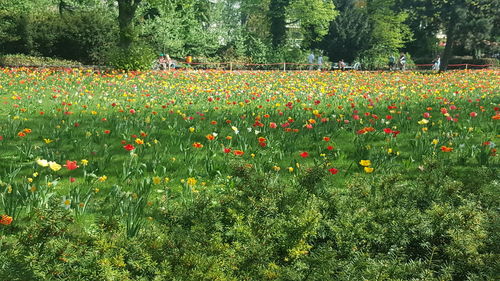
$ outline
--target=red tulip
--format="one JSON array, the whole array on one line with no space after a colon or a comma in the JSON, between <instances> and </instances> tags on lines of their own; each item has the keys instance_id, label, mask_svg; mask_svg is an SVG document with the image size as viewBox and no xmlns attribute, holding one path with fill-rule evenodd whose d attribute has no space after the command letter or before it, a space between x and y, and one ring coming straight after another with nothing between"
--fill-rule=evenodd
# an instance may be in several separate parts
<instances>
[{"instance_id":1,"label":"red tulip","mask_svg":"<svg viewBox=\"0 0 500 281\"><path fill-rule=\"evenodd\" d=\"M136 148L132 145L130 144L126 144L128 145L123 146L124 149L128 151L131 151L135 149Z\"/></svg>"},{"instance_id":2,"label":"red tulip","mask_svg":"<svg viewBox=\"0 0 500 281\"><path fill-rule=\"evenodd\" d=\"M331 167L328 171L333 175L337 174L338 173L338 169L332 168Z\"/></svg>"},{"instance_id":3,"label":"red tulip","mask_svg":"<svg viewBox=\"0 0 500 281\"><path fill-rule=\"evenodd\" d=\"M64 166L69 170L74 170L78 168L79 166L77 165L77 161L73 161L67 160L65 165Z\"/></svg>"}]
</instances>

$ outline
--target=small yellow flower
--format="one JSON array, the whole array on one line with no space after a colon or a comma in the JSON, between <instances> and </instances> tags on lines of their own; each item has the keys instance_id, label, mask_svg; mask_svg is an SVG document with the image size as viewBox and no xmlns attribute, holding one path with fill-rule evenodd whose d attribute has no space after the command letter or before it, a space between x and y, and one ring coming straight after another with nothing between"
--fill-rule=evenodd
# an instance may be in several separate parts
<instances>
[{"instance_id":1,"label":"small yellow flower","mask_svg":"<svg viewBox=\"0 0 500 281\"><path fill-rule=\"evenodd\" d=\"M190 127L189 130L189 132L193 133L195 130L195 128L194 127Z\"/></svg>"},{"instance_id":2,"label":"small yellow flower","mask_svg":"<svg viewBox=\"0 0 500 281\"><path fill-rule=\"evenodd\" d=\"M164 179L165 184L166 182L167 184L170 180L170 178L166 177Z\"/></svg>"},{"instance_id":3,"label":"small yellow flower","mask_svg":"<svg viewBox=\"0 0 500 281\"><path fill-rule=\"evenodd\" d=\"M424 125L429 123L429 120L425 119L423 119L417 122L419 123L417 124Z\"/></svg>"},{"instance_id":4,"label":"small yellow flower","mask_svg":"<svg viewBox=\"0 0 500 281\"><path fill-rule=\"evenodd\" d=\"M364 167L364 171L367 173L372 173L374 170L374 168L370 167Z\"/></svg>"},{"instance_id":5,"label":"small yellow flower","mask_svg":"<svg viewBox=\"0 0 500 281\"><path fill-rule=\"evenodd\" d=\"M85 159L83 159L80 161L83 166L87 166L89 162L89 161Z\"/></svg>"},{"instance_id":6,"label":"small yellow flower","mask_svg":"<svg viewBox=\"0 0 500 281\"><path fill-rule=\"evenodd\" d=\"M390 148L387 150L388 154L391 154L393 152L392 148Z\"/></svg>"},{"instance_id":7,"label":"small yellow flower","mask_svg":"<svg viewBox=\"0 0 500 281\"><path fill-rule=\"evenodd\" d=\"M197 181L195 178L190 177L190 178L187 179L187 184L188 186L192 186L196 185Z\"/></svg>"},{"instance_id":8,"label":"small yellow flower","mask_svg":"<svg viewBox=\"0 0 500 281\"><path fill-rule=\"evenodd\" d=\"M104 175L100 177L97 179L101 182L105 182L107 180L107 176Z\"/></svg>"},{"instance_id":9,"label":"small yellow flower","mask_svg":"<svg viewBox=\"0 0 500 281\"><path fill-rule=\"evenodd\" d=\"M34 182L33 181L33 178L29 178L26 180L30 183Z\"/></svg>"},{"instance_id":10,"label":"small yellow flower","mask_svg":"<svg viewBox=\"0 0 500 281\"><path fill-rule=\"evenodd\" d=\"M144 141L141 139L137 138L135 141L135 143L140 145L144 144Z\"/></svg>"},{"instance_id":11,"label":"small yellow flower","mask_svg":"<svg viewBox=\"0 0 500 281\"><path fill-rule=\"evenodd\" d=\"M367 167L371 165L371 161L369 160L360 160L359 164L362 166Z\"/></svg>"},{"instance_id":12,"label":"small yellow flower","mask_svg":"<svg viewBox=\"0 0 500 281\"><path fill-rule=\"evenodd\" d=\"M294 168L292 167L288 167L288 171L291 172L295 171L294 170Z\"/></svg>"},{"instance_id":13,"label":"small yellow flower","mask_svg":"<svg viewBox=\"0 0 500 281\"><path fill-rule=\"evenodd\" d=\"M432 142L432 144L437 145L439 142L439 140L437 139L433 139Z\"/></svg>"},{"instance_id":14,"label":"small yellow flower","mask_svg":"<svg viewBox=\"0 0 500 281\"><path fill-rule=\"evenodd\" d=\"M37 177L39 174L40 173L37 172L33 173L33 177Z\"/></svg>"},{"instance_id":15,"label":"small yellow flower","mask_svg":"<svg viewBox=\"0 0 500 281\"><path fill-rule=\"evenodd\" d=\"M160 184L162 179L160 177L156 176L154 177L153 178L153 183L156 185Z\"/></svg>"},{"instance_id":16,"label":"small yellow flower","mask_svg":"<svg viewBox=\"0 0 500 281\"><path fill-rule=\"evenodd\" d=\"M47 144L49 144L53 142L54 140L49 139L45 138L44 137L44 142Z\"/></svg>"},{"instance_id":17,"label":"small yellow flower","mask_svg":"<svg viewBox=\"0 0 500 281\"><path fill-rule=\"evenodd\" d=\"M273 166L273 168L272 166L273 170L277 172L280 171L281 168L278 166Z\"/></svg>"}]
</instances>

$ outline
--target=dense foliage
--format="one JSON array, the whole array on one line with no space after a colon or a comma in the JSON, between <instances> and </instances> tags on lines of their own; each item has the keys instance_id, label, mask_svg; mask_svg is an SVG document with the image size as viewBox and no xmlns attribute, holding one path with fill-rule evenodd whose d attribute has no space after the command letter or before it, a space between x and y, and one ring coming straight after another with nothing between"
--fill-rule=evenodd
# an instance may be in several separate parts
<instances>
[{"instance_id":1,"label":"dense foliage","mask_svg":"<svg viewBox=\"0 0 500 281\"><path fill-rule=\"evenodd\" d=\"M498 53L499 0L463 1L411 0L181 0L106 0L42 0L34 2L29 0L5 0L0 3L0 54L15 54L40 55L80 61L86 64L112 65L109 51L117 46L123 49L133 48L135 44L152 48L157 54L168 53L171 57L182 60L189 55L203 60L263 63L282 62L306 62L306 54L299 58L286 54L308 53L312 50L318 55L322 53L327 55L330 61L346 60L346 62L387 60L389 55L403 51L428 63L438 54L443 53L443 69L453 54L470 55L475 58L490 57ZM441 32L448 36L447 48L442 47L436 35ZM383 65L373 64L369 67L381 68Z\"/></svg>"},{"instance_id":2,"label":"dense foliage","mask_svg":"<svg viewBox=\"0 0 500 281\"><path fill-rule=\"evenodd\" d=\"M5 68L0 71L0 249L0 280L327 280L492 280L496 277L498 254L499 157L497 151L500 115L498 71L459 71L440 74L423 74L407 72L237 72L201 71L102 73L79 69L37 70Z\"/></svg>"},{"instance_id":3,"label":"dense foliage","mask_svg":"<svg viewBox=\"0 0 500 281\"><path fill-rule=\"evenodd\" d=\"M141 235L136 238L127 238L117 216L75 218L55 201L50 203L50 208L34 210L32 221L24 220L5 231L0 258L2 265L0 277L10 280L42 280L65 279L92 280L353 280L382 278L386 280L491 280L496 274L495 262L498 257L498 203L499 179L490 168L452 168L437 162L424 162L426 169L412 176L393 173L371 177L357 175L351 178L346 186L334 184L312 169L293 181L281 181L275 173L260 175L247 166L234 166L233 185L201 190L187 201L178 201L178 194L173 193L168 200L161 200L145 212L151 216ZM477 173L478 177L474 179L463 174Z\"/></svg>"},{"instance_id":4,"label":"dense foliage","mask_svg":"<svg viewBox=\"0 0 500 281\"><path fill-rule=\"evenodd\" d=\"M8 66L17 67L21 66L24 67L76 67L83 66L79 62L75 61L63 60L45 57L32 56L22 55L16 54L18 55L5 55L0 58L0 66L10 67Z\"/></svg>"}]
</instances>

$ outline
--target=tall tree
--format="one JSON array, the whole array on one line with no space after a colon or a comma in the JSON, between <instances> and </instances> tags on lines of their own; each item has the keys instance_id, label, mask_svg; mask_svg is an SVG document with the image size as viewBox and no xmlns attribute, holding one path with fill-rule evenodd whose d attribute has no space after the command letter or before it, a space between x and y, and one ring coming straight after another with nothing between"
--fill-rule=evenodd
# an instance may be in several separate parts
<instances>
[{"instance_id":1,"label":"tall tree","mask_svg":"<svg viewBox=\"0 0 500 281\"><path fill-rule=\"evenodd\" d=\"M447 35L446 43L441 62L441 71L447 70L449 61L453 55L454 47L459 42L471 41L479 43L487 38L494 40L494 32L495 20L498 19L499 4L499 0L456 0L452 1L448 0L398 0L400 6L410 10L418 10L419 17L437 28L432 31L436 32L441 29Z\"/></svg>"},{"instance_id":2,"label":"tall tree","mask_svg":"<svg viewBox=\"0 0 500 281\"><path fill-rule=\"evenodd\" d=\"M330 25L328 34L324 38L319 46L321 49L325 50L329 58L334 61L344 59L349 62L354 60L361 52L369 48L371 26L365 9L362 9L350 3L339 3L347 1L338 1L339 15Z\"/></svg>"},{"instance_id":3,"label":"tall tree","mask_svg":"<svg viewBox=\"0 0 500 281\"><path fill-rule=\"evenodd\" d=\"M288 24L294 25L295 24L299 26L299 30L303 38L302 47L307 48L315 45L321 41L324 36L328 34L330 24L339 14L335 7L334 3L330 0L293 0L287 8L287 12Z\"/></svg>"},{"instance_id":4,"label":"tall tree","mask_svg":"<svg viewBox=\"0 0 500 281\"><path fill-rule=\"evenodd\" d=\"M286 36L287 25L286 20L286 7L290 4L290 0L271 0L269 6L270 32L272 36L272 43L275 48L281 45L285 42Z\"/></svg>"},{"instance_id":5,"label":"tall tree","mask_svg":"<svg viewBox=\"0 0 500 281\"><path fill-rule=\"evenodd\" d=\"M120 32L120 36L119 43L120 47L125 48L130 47L134 40L135 34L134 28L134 24L133 20L138 7L142 0L118 0L118 20Z\"/></svg>"},{"instance_id":6,"label":"tall tree","mask_svg":"<svg viewBox=\"0 0 500 281\"><path fill-rule=\"evenodd\" d=\"M390 52L396 51L404 46L412 38L412 34L408 26L404 22L408 16L405 12L398 12L395 8L395 0L369 0L367 3L368 14L372 25L371 38L371 44L376 47L385 49Z\"/></svg>"},{"instance_id":7,"label":"tall tree","mask_svg":"<svg viewBox=\"0 0 500 281\"><path fill-rule=\"evenodd\" d=\"M271 0L269 6L270 34L271 32L273 46L277 47L284 44L287 37L287 30L291 28L299 30L303 37L305 44L307 48L311 42L318 41L328 33L328 28L330 23L338 14L332 1L330 0Z\"/></svg>"}]
</instances>

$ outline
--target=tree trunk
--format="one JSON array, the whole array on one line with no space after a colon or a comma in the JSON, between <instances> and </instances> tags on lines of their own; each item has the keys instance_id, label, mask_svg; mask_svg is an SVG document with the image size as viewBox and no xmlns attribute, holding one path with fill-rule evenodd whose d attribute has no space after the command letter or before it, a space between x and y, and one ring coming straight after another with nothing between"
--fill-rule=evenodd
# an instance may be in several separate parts
<instances>
[{"instance_id":1,"label":"tree trunk","mask_svg":"<svg viewBox=\"0 0 500 281\"><path fill-rule=\"evenodd\" d=\"M443 72L447 70L449 62L453 54L453 46L455 42L455 27L456 25L455 20L451 19L449 23L447 29L446 33L447 37L446 44L442 58L439 72Z\"/></svg>"},{"instance_id":2,"label":"tree trunk","mask_svg":"<svg viewBox=\"0 0 500 281\"><path fill-rule=\"evenodd\" d=\"M133 20L138 6L141 0L118 0L119 15L118 16L119 27L120 31L119 46L123 48L129 48L132 44L134 40L134 29Z\"/></svg>"}]
</instances>

